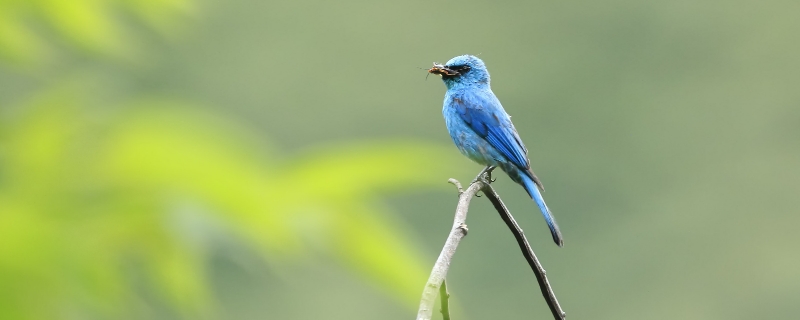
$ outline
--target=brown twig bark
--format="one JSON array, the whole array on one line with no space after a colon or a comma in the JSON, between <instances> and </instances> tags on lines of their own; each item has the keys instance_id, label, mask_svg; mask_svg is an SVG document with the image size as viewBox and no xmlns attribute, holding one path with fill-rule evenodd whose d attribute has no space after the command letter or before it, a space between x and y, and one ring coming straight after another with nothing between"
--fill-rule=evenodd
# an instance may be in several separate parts
<instances>
[{"instance_id":1,"label":"brown twig bark","mask_svg":"<svg viewBox=\"0 0 800 320\"><path fill-rule=\"evenodd\" d=\"M566 315L561 307L549 282L546 276L546 272L526 239L522 230L495 191L489 184L485 184L482 190L484 194L490 201L493 205L514 236L525 258L530 266L536 277L543 296L556 320L564 320Z\"/></svg>"}]
</instances>

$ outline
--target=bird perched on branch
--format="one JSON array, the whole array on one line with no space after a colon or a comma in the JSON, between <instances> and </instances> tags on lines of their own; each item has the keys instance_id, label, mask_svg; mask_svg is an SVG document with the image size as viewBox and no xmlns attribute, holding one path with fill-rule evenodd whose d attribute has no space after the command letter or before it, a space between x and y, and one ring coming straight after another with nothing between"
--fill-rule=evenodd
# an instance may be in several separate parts
<instances>
[{"instance_id":1,"label":"bird perched on branch","mask_svg":"<svg viewBox=\"0 0 800 320\"><path fill-rule=\"evenodd\" d=\"M440 75L447 88L444 100L443 113L448 130L455 144L462 154L479 164L498 167L508 174L513 181L523 186L539 208L551 232L552 238L558 246L563 246L563 239L557 224L542 196L543 185L531 169L526 148L511 121L510 116L506 113L501 104L490 88L490 76L483 60L471 55L461 55L453 58L443 65L435 63L427 72Z\"/></svg>"}]
</instances>

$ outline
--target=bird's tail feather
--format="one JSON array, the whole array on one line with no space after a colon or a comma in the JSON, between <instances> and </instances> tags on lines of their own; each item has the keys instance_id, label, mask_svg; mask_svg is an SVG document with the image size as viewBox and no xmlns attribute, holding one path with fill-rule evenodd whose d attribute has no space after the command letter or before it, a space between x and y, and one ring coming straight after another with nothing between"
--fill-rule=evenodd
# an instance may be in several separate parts
<instances>
[{"instance_id":1,"label":"bird's tail feather","mask_svg":"<svg viewBox=\"0 0 800 320\"><path fill-rule=\"evenodd\" d=\"M524 174L519 174L520 178L524 187L539 208L551 232L552 238L559 247L563 246L563 239L558 226L543 198L538 187L530 177Z\"/></svg>"}]
</instances>

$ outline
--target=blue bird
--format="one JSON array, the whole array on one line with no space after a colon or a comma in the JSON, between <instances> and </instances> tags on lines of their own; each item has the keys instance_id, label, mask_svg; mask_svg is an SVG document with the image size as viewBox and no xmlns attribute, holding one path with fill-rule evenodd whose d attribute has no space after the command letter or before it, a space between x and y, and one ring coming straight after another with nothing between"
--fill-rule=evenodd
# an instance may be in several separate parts
<instances>
[{"instance_id":1,"label":"blue bird","mask_svg":"<svg viewBox=\"0 0 800 320\"><path fill-rule=\"evenodd\" d=\"M544 190L542 183L531 170L526 148L511 121L510 116L506 113L501 104L490 88L490 76L483 60L471 55L461 55L453 58L443 65L435 63L427 72L440 75L447 88L444 100L443 113L448 131L455 144L462 154L477 163L487 166L499 167L515 182L523 186L540 210L551 232L552 238L558 246L563 246L563 239L557 224L545 202L540 191Z\"/></svg>"}]
</instances>

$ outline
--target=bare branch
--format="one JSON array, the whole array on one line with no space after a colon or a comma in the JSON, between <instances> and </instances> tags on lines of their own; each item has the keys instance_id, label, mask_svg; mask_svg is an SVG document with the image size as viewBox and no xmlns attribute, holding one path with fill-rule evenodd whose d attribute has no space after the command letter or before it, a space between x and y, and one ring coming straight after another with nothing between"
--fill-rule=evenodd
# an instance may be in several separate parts
<instances>
[{"instance_id":1,"label":"bare branch","mask_svg":"<svg viewBox=\"0 0 800 320\"><path fill-rule=\"evenodd\" d=\"M546 276L546 272L525 237L523 232L494 189L488 184L484 184L482 191L491 202L516 239L521 250L524 256L534 273L536 277L543 296L556 320L564 320L566 315L561 307L549 282Z\"/></svg>"},{"instance_id":2,"label":"bare branch","mask_svg":"<svg viewBox=\"0 0 800 320\"><path fill-rule=\"evenodd\" d=\"M458 181L454 179L449 179L459 190L460 194L453 225L443 248L434 266L430 276L423 291L419 309L416 320L430 320L432 315L436 298L440 287L444 280L449 269L450 263L458 245L463 237L466 236L468 230L465 221L467 216L469 204L471 200L487 183L483 176L486 171L484 169L468 188L462 192Z\"/></svg>"},{"instance_id":3,"label":"bare branch","mask_svg":"<svg viewBox=\"0 0 800 320\"><path fill-rule=\"evenodd\" d=\"M491 173L494 167L485 167L465 191L456 179L448 180L459 189L459 199L452 229L436 262L423 292L418 313L416 320L431 320L437 291L440 291L442 307L441 311L445 320L449 320L449 297L444 280L449 269L449 265L457 247L463 237L467 235L468 230L465 222L470 201L479 192L483 192L493 205L516 239L520 248L536 277L543 295L553 315L555 320L564 320L566 316L557 299L548 280L544 269L530 246L521 229L496 192L491 186Z\"/></svg>"}]
</instances>

